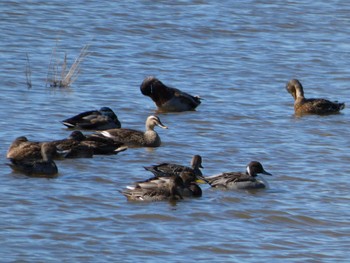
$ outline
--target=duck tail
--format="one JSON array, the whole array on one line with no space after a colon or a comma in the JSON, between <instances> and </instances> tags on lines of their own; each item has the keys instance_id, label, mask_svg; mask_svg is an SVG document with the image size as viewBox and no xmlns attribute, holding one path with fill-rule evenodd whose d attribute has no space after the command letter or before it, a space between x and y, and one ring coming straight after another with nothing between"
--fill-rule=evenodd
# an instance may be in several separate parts
<instances>
[{"instance_id":1,"label":"duck tail","mask_svg":"<svg viewBox=\"0 0 350 263\"><path fill-rule=\"evenodd\" d=\"M123 146L125 145L121 146L114 150L114 153L118 153L124 151L128 149L128 146Z\"/></svg>"}]
</instances>

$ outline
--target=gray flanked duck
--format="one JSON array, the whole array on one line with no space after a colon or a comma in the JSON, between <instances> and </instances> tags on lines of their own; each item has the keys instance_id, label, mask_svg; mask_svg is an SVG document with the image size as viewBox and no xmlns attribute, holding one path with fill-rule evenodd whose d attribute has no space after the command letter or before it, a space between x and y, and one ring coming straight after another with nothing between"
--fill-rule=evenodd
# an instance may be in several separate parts
<instances>
[{"instance_id":1,"label":"gray flanked duck","mask_svg":"<svg viewBox=\"0 0 350 263\"><path fill-rule=\"evenodd\" d=\"M253 189L257 189L266 188L266 184L263 181L258 179L257 176L259 174L272 175L265 171L261 163L256 161L252 161L247 165L245 173L239 172L227 172L212 176L205 177L205 181L213 187L228 189L247 189L245 190Z\"/></svg>"},{"instance_id":2,"label":"gray flanked duck","mask_svg":"<svg viewBox=\"0 0 350 263\"><path fill-rule=\"evenodd\" d=\"M147 118L145 126L147 130L144 132L136 130L123 128L119 129L110 129L103 131L97 133L100 134L108 138L112 138L114 140L125 144L131 147L159 147L161 144L161 140L157 132L154 130L155 126L158 126L165 129L169 128L161 123L159 117L151 115Z\"/></svg>"},{"instance_id":3,"label":"gray flanked duck","mask_svg":"<svg viewBox=\"0 0 350 263\"><path fill-rule=\"evenodd\" d=\"M151 76L144 79L140 87L141 93L146 96L150 97L155 103L159 111L166 112L177 112L194 110L198 106L199 106L201 102L200 97L191 95L178 89L169 87L165 85L158 79L152 76Z\"/></svg>"},{"instance_id":4,"label":"gray flanked duck","mask_svg":"<svg viewBox=\"0 0 350 263\"><path fill-rule=\"evenodd\" d=\"M315 114L322 115L338 113L345 108L345 103L339 103L336 101L331 101L324 99L305 99L304 94L303 87L299 80L293 79L287 83L286 88L288 92L292 95L295 101L294 104L294 108L295 114L299 115L308 114Z\"/></svg>"},{"instance_id":5,"label":"gray flanked duck","mask_svg":"<svg viewBox=\"0 0 350 263\"><path fill-rule=\"evenodd\" d=\"M117 116L113 111L113 110L108 107L103 107L99 110L86 111L67 119L63 120L62 123L69 128L75 129L92 130L103 130L115 128L120 128L121 124Z\"/></svg>"},{"instance_id":6,"label":"gray flanked duck","mask_svg":"<svg viewBox=\"0 0 350 263\"><path fill-rule=\"evenodd\" d=\"M20 172L29 176L34 177L39 177L52 178L57 176L58 170L53 158L56 153L56 148L53 144L47 143L41 143L41 157L37 159L19 159L21 160L14 159L10 159L11 163L9 164L11 168L15 171Z\"/></svg>"}]
</instances>

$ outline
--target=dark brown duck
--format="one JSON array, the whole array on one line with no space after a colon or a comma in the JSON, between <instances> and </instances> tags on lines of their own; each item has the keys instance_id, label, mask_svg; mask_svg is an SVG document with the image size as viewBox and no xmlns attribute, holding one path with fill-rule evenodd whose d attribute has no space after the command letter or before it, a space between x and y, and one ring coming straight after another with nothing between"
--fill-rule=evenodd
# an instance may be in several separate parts
<instances>
[{"instance_id":1,"label":"dark brown duck","mask_svg":"<svg viewBox=\"0 0 350 263\"><path fill-rule=\"evenodd\" d=\"M146 96L150 97L155 103L159 111L168 112L177 112L194 110L198 106L199 106L201 102L200 97L191 95L178 89L169 87L165 85L158 79L152 76L145 78L140 87L141 93Z\"/></svg>"}]
</instances>

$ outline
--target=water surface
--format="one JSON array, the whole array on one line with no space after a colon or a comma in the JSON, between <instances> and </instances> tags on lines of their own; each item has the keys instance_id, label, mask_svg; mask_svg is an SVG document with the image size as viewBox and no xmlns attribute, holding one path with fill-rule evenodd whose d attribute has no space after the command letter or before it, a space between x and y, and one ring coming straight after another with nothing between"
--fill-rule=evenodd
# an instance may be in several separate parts
<instances>
[{"instance_id":1,"label":"water surface","mask_svg":"<svg viewBox=\"0 0 350 263\"><path fill-rule=\"evenodd\" d=\"M348 42L350 33L350 4L338 1L245 1L212 3L208 1L69 1L3 1L0 17L0 64L1 90L0 117L1 126L0 139L2 185L0 192L0 225L1 237L0 254L3 262L145 262L166 261L175 262L201 260L207 262L347 262L349 257L350 214L349 175L350 170L349 111L347 107L342 114L327 116L307 116L297 119L293 114L293 98L285 91L285 84L292 78L297 78L303 83L306 97L324 97L349 103L350 47ZM158 114L169 130L158 129L163 142L161 147L154 149L130 149L115 156L97 156L91 159L57 161L59 177L53 180L29 178L11 171L7 165L6 152L11 142L20 135L39 141L65 138L69 133L59 121L83 111L108 106L116 112L124 127L142 129L147 116L155 113L154 103L138 91L142 80L148 75L156 75L162 82L203 98L202 103L195 112ZM273 176L268 178L269 189L252 193L243 191L220 191L203 186L203 197L174 204L129 202L118 192L132 182L150 177L142 167L165 161L188 165L193 154L202 154L205 176L227 171L244 171L246 164L253 160L259 160ZM66 51L70 65L85 45L90 45L89 54L81 65L81 74L68 90L46 88L46 76L54 47L60 59ZM32 89L26 87L26 53L29 57L32 73Z\"/></svg>"}]
</instances>

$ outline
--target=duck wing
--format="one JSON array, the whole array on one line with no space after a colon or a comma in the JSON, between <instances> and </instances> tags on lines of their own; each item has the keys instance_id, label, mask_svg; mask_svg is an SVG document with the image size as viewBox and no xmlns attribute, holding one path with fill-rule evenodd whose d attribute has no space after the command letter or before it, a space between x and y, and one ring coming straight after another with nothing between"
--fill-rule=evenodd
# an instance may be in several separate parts
<instances>
[{"instance_id":1,"label":"duck wing","mask_svg":"<svg viewBox=\"0 0 350 263\"><path fill-rule=\"evenodd\" d=\"M201 102L201 101L200 97L196 96L193 96L187 93L175 88L171 88L174 90L174 96L178 98L179 98L180 101L185 104L189 104L194 108L198 106Z\"/></svg>"},{"instance_id":2,"label":"duck wing","mask_svg":"<svg viewBox=\"0 0 350 263\"><path fill-rule=\"evenodd\" d=\"M307 99L303 105L304 108L309 110L310 112L314 112L318 114L325 114L338 112L343 109L344 109L345 105L344 103L340 103L336 101L331 101L324 99Z\"/></svg>"},{"instance_id":3,"label":"duck wing","mask_svg":"<svg viewBox=\"0 0 350 263\"><path fill-rule=\"evenodd\" d=\"M64 125L71 128L71 127L75 127L78 125L82 125L87 124L92 122L90 121L102 115L101 114L99 111L95 110L90 110L92 111L86 111L69 118L65 119L66 120L61 121Z\"/></svg>"},{"instance_id":4,"label":"duck wing","mask_svg":"<svg viewBox=\"0 0 350 263\"><path fill-rule=\"evenodd\" d=\"M224 173L217 175L216 175L209 177L205 177L206 181L213 187L225 187L230 183L239 182L243 182L256 181L255 178L246 174L237 172L226 172L228 173Z\"/></svg>"},{"instance_id":5,"label":"duck wing","mask_svg":"<svg viewBox=\"0 0 350 263\"><path fill-rule=\"evenodd\" d=\"M131 129L127 129L123 128L125 129L111 129L99 132L105 137L113 139L115 141L119 142L124 143L130 146L135 145L141 145L145 144L144 134L145 133L140 131Z\"/></svg>"},{"instance_id":6,"label":"duck wing","mask_svg":"<svg viewBox=\"0 0 350 263\"><path fill-rule=\"evenodd\" d=\"M147 167L144 167L144 169L149 171L153 173L156 176L168 176L176 174L177 175L181 175L182 172L187 171L193 171L193 169L189 167L181 165L169 163L162 163L160 164Z\"/></svg>"}]
</instances>

